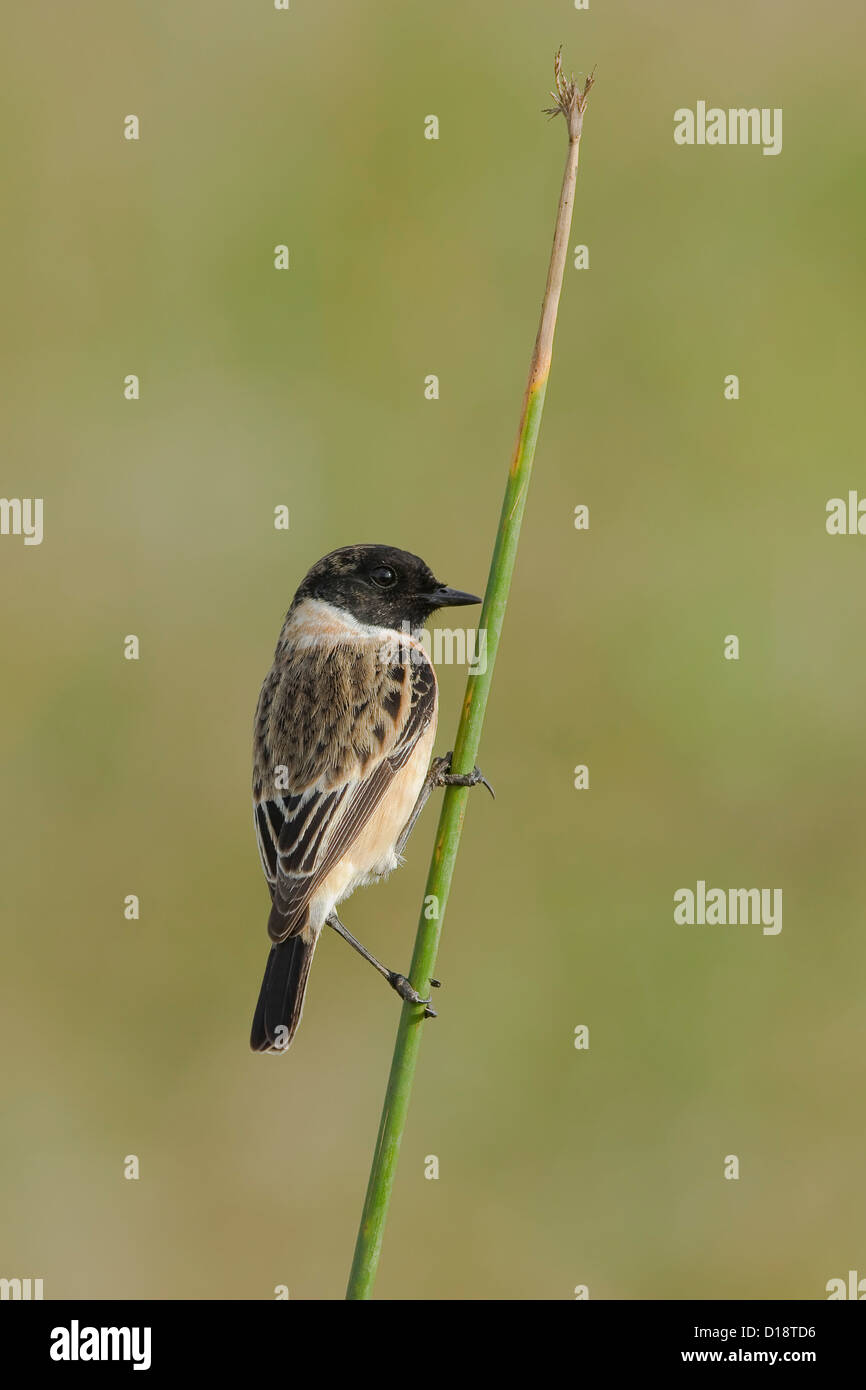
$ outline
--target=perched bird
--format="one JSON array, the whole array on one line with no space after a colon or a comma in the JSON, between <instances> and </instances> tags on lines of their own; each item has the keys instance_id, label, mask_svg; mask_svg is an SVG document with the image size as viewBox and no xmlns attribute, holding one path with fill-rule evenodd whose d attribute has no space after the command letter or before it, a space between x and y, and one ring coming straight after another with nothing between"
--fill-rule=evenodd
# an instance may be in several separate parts
<instances>
[{"instance_id":1,"label":"perched bird","mask_svg":"<svg viewBox=\"0 0 866 1390\"><path fill-rule=\"evenodd\" d=\"M255 718L253 784L254 817L260 854L272 901L267 929L272 943L252 1027L251 1048L256 1051L284 1052L298 1029L312 957L323 925L330 924L381 972L401 997L429 1007L404 976L383 966L344 928L334 909L357 888L394 870L418 813L435 785L487 783L477 769L464 777L450 774L450 754L429 765L437 723L437 679L417 634L436 609L480 603L477 596L444 586L418 556L389 546L364 544L340 548L314 564L298 588L282 628L271 668L262 686Z\"/></svg>"}]
</instances>

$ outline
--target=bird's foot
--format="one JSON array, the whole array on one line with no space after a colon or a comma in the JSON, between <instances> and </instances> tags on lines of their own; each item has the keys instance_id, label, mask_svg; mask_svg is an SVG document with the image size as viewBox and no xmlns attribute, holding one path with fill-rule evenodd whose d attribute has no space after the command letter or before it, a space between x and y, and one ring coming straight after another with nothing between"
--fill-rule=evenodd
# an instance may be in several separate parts
<instances>
[{"instance_id":1,"label":"bird's foot","mask_svg":"<svg viewBox=\"0 0 866 1390\"><path fill-rule=\"evenodd\" d=\"M404 1001L424 1006L424 1018L434 1018L438 1016L436 1011L431 1006L431 998L424 998L416 991L405 977L396 972L391 972L388 978L391 986ZM437 987L441 985L440 981L431 979L431 985Z\"/></svg>"},{"instance_id":2,"label":"bird's foot","mask_svg":"<svg viewBox=\"0 0 866 1390\"><path fill-rule=\"evenodd\" d=\"M396 972L389 972L388 981L391 986L403 1001L429 1006L432 1002L430 997L424 999L419 993L403 975Z\"/></svg>"},{"instance_id":3,"label":"bird's foot","mask_svg":"<svg viewBox=\"0 0 866 1390\"><path fill-rule=\"evenodd\" d=\"M484 785L495 800L495 793L491 785L478 767L473 767L472 773L464 774L457 774L450 772L453 753L449 752L442 757L435 759L432 765L430 775L432 784L436 786L451 786L472 787L480 784Z\"/></svg>"}]
</instances>

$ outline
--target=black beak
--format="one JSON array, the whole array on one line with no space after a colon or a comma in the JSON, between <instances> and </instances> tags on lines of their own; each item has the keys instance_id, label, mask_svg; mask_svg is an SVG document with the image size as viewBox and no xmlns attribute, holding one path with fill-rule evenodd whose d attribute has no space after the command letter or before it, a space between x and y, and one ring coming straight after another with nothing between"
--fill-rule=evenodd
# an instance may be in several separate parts
<instances>
[{"instance_id":1,"label":"black beak","mask_svg":"<svg viewBox=\"0 0 866 1390\"><path fill-rule=\"evenodd\" d=\"M481 603L482 599L470 593L440 585L437 589L425 595L425 601L431 611L443 608L472 605Z\"/></svg>"}]
</instances>

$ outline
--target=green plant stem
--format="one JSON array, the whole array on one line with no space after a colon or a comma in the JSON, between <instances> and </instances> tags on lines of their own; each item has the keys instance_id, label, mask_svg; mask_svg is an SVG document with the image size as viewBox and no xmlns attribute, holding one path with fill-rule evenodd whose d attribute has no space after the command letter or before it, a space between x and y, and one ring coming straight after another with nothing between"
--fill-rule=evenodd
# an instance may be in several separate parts
<instances>
[{"instance_id":1,"label":"green plant stem","mask_svg":"<svg viewBox=\"0 0 866 1390\"><path fill-rule=\"evenodd\" d=\"M559 53L555 65L557 103L550 114L564 114L568 128L569 142L544 301L479 624L487 633L485 671L469 675L452 760L452 772L469 773L475 765L515 560L548 379L559 299L568 249L584 109L593 78L588 78L582 91L562 77ZM403 1005L366 1197L346 1297L351 1300L371 1298L423 1030L424 1006L408 1003ZM414 987L425 996L429 991L463 825L469 788L449 786L445 790L409 976Z\"/></svg>"}]
</instances>

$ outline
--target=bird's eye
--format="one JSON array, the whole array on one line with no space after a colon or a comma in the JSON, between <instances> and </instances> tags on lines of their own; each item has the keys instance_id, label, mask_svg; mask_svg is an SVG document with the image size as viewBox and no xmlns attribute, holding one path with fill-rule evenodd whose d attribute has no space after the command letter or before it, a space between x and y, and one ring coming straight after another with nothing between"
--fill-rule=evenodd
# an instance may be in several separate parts
<instances>
[{"instance_id":1,"label":"bird's eye","mask_svg":"<svg viewBox=\"0 0 866 1390\"><path fill-rule=\"evenodd\" d=\"M397 582L397 574L392 568L383 565L373 569L370 573L370 578L375 585L382 588L392 588Z\"/></svg>"}]
</instances>

